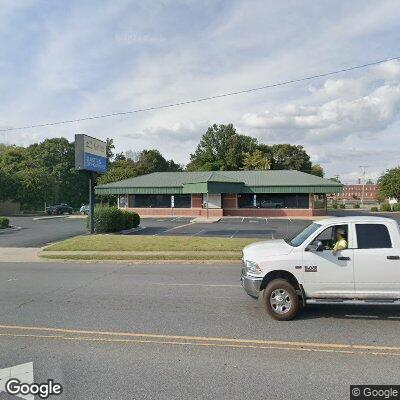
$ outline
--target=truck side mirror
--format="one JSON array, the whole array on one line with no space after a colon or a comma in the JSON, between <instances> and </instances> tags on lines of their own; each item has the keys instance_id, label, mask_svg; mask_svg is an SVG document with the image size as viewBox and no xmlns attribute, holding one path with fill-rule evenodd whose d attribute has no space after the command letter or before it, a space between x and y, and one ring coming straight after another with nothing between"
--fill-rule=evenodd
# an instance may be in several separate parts
<instances>
[{"instance_id":1,"label":"truck side mirror","mask_svg":"<svg viewBox=\"0 0 400 400\"><path fill-rule=\"evenodd\" d=\"M307 246L306 251L317 252L323 251L323 243L321 241L317 241L312 243Z\"/></svg>"}]
</instances>

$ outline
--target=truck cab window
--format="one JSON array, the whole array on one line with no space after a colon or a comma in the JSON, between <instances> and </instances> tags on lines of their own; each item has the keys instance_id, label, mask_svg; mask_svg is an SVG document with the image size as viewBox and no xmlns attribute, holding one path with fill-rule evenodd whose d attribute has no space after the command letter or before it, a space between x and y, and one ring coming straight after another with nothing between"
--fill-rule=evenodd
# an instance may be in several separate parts
<instances>
[{"instance_id":1,"label":"truck cab window","mask_svg":"<svg viewBox=\"0 0 400 400\"><path fill-rule=\"evenodd\" d=\"M356 231L357 235L358 249L367 249L388 248L392 248L392 244L388 230L386 226L382 224L356 224Z\"/></svg>"},{"instance_id":2,"label":"truck cab window","mask_svg":"<svg viewBox=\"0 0 400 400\"><path fill-rule=\"evenodd\" d=\"M314 243L321 241L323 244L323 250L333 250L335 245L337 241L338 233L341 233L341 235L348 243L348 225L338 225L329 227L322 232L314 239Z\"/></svg>"}]
</instances>

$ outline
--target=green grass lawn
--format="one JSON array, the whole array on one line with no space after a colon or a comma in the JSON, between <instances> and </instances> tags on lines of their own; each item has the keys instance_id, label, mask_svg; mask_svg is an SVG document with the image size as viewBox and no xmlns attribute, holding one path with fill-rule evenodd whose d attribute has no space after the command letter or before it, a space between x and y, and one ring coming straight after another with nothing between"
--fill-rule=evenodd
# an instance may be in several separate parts
<instances>
[{"instance_id":1,"label":"green grass lawn","mask_svg":"<svg viewBox=\"0 0 400 400\"><path fill-rule=\"evenodd\" d=\"M48 251L137 251L172 252L197 251L216 252L220 251L227 252L241 252L244 246L260 240L261 239L239 238L203 237L165 236L143 236L137 235L133 236L119 235L100 235L88 236L84 235L75 237L52 245L43 250Z\"/></svg>"},{"instance_id":2,"label":"green grass lawn","mask_svg":"<svg viewBox=\"0 0 400 400\"><path fill-rule=\"evenodd\" d=\"M227 252L215 254L214 253L192 254L185 254L177 252L173 255L154 252L154 254L147 255L137 254L129 254L129 255L122 253L118 255L112 254L81 254L83 253L75 254L56 254L58 255L44 253L41 257L47 259L76 260L141 260L146 261L169 260L188 260L205 261L212 260L219 261L217 260L237 261L241 260L241 252Z\"/></svg>"}]
</instances>

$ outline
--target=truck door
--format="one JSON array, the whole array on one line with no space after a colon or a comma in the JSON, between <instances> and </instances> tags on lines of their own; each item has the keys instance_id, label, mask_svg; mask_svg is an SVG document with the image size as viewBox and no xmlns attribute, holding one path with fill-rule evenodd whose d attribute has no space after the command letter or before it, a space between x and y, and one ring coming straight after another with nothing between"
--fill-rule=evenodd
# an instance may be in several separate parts
<instances>
[{"instance_id":1,"label":"truck door","mask_svg":"<svg viewBox=\"0 0 400 400\"><path fill-rule=\"evenodd\" d=\"M315 246L318 242L322 242L322 249L316 251L306 247L303 253L304 289L308 297L321 297L325 298L334 297L353 297L355 292L353 262L352 235L348 224L342 224L340 225L334 225L327 228L311 240L311 244ZM334 256L333 248L336 242L336 233L339 228L343 229L345 233L348 248L338 251Z\"/></svg>"},{"instance_id":2,"label":"truck door","mask_svg":"<svg viewBox=\"0 0 400 400\"><path fill-rule=\"evenodd\" d=\"M393 248L393 242L387 225L383 223L356 223L355 228L357 239L357 244L354 250L354 256L355 282L356 292L358 297L395 298L400 298L400 248Z\"/></svg>"}]
</instances>

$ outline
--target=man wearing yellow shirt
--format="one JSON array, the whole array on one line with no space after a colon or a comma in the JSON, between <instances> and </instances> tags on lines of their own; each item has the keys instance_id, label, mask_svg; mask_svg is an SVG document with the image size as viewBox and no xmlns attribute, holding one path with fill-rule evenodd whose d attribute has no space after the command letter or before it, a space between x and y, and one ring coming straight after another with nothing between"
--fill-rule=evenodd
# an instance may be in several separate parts
<instances>
[{"instance_id":1,"label":"man wearing yellow shirt","mask_svg":"<svg viewBox=\"0 0 400 400\"><path fill-rule=\"evenodd\" d=\"M338 228L335 233L336 238L336 242L333 248L333 252L332 250L333 255L336 255L338 251L345 249L349 246L348 245L346 238L346 234L345 229L341 228Z\"/></svg>"}]
</instances>

